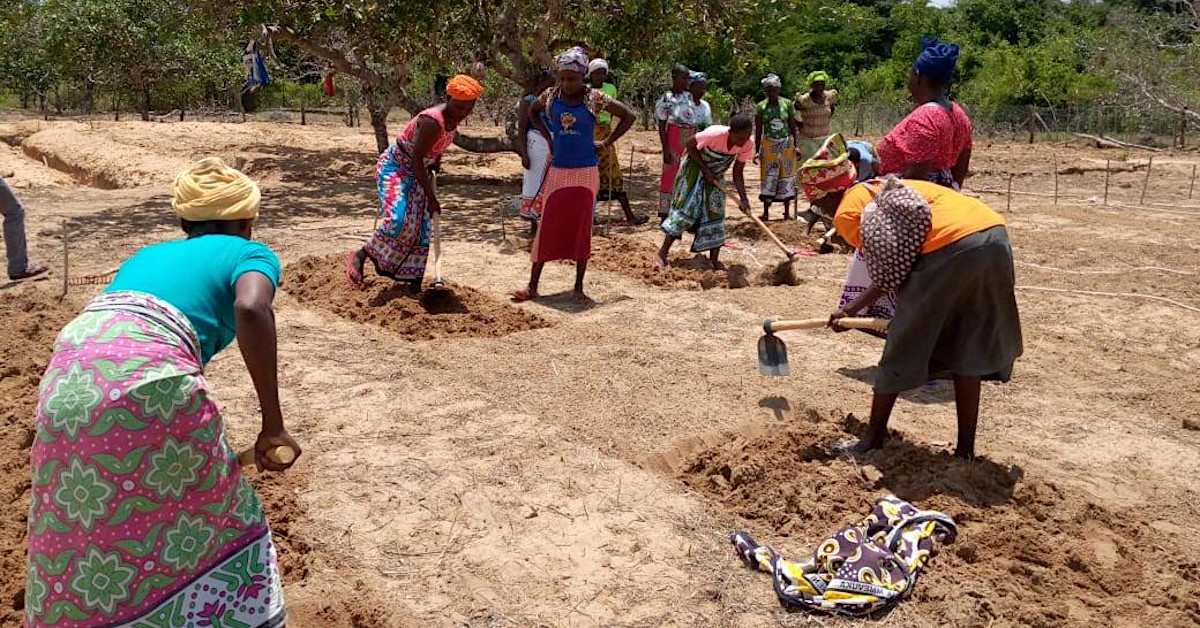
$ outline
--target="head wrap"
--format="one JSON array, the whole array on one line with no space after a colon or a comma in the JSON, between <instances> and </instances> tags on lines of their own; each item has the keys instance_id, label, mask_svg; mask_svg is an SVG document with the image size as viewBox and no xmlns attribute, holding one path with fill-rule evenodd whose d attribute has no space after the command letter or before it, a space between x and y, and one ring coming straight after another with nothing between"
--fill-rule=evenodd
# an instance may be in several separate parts
<instances>
[{"instance_id":1,"label":"head wrap","mask_svg":"<svg viewBox=\"0 0 1200 628\"><path fill-rule=\"evenodd\" d=\"M701 82L707 82L708 76L706 73L698 71L691 71L689 74L689 85Z\"/></svg>"},{"instance_id":2,"label":"head wrap","mask_svg":"<svg viewBox=\"0 0 1200 628\"><path fill-rule=\"evenodd\" d=\"M576 46L558 55L556 59L556 65L559 70L564 70L577 72L581 74L587 74L589 63L588 55L583 48Z\"/></svg>"},{"instance_id":3,"label":"head wrap","mask_svg":"<svg viewBox=\"0 0 1200 628\"><path fill-rule=\"evenodd\" d=\"M931 38L921 38L920 43L922 51L914 63L913 68L918 75L926 77L943 84L950 82L958 59L960 49L958 45L942 43L936 36Z\"/></svg>"},{"instance_id":4,"label":"head wrap","mask_svg":"<svg viewBox=\"0 0 1200 628\"><path fill-rule=\"evenodd\" d=\"M864 210L860 228L862 243L861 251L866 263L873 285L889 291L897 290L910 273L931 228L931 209L925 198L890 174L884 182L882 189Z\"/></svg>"},{"instance_id":5,"label":"head wrap","mask_svg":"<svg viewBox=\"0 0 1200 628\"><path fill-rule=\"evenodd\" d=\"M258 186L242 172L229 167L219 158L212 157L201 160L177 176L174 181L172 206L180 218L194 222L219 220L227 221L257 218L261 195Z\"/></svg>"},{"instance_id":6,"label":"head wrap","mask_svg":"<svg viewBox=\"0 0 1200 628\"><path fill-rule=\"evenodd\" d=\"M801 166L798 175L799 182L806 197L812 202L836 192L844 191L856 182L856 167L849 159L847 146L841 134L835 134L826 139L819 150Z\"/></svg>"},{"instance_id":7,"label":"head wrap","mask_svg":"<svg viewBox=\"0 0 1200 628\"><path fill-rule=\"evenodd\" d=\"M448 96L454 100L465 101L470 101L477 100L484 92L484 88L475 78L460 73L449 80L446 90Z\"/></svg>"},{"instance_id":8,"label":"head wrap","mask_svg":"<svg viewBox=\"0 0 1200 628\"><path fill-rule=\"evenodd\" d=\"M591 60L587 67L589 75L594 72L601 69L608 71L609 69L609 64L604 58L596 58Z\"/></svg>"},{"instance_id":9,"label":"head wrap","mask_svg":"<svg viewBox=\"0 0 1200 628\"><path fill-rule=\"evenodd\" d=\"M764 88L767 87L774 87L781 88L782 85L780 77L773 73L771 73L761 80L761 84Z\"/></svg>"},{"instance_id":10,"label":"head wrap","mask_svg":"<svg viewBox=\"0 0 1200 628\"><path fill-rule=\"evenodd\" d=\"M810 73L807 77L807 82L810 87L817 82L823 82L828 83L832 80L830 76L826 71L818 70Z\"/></svg>"}]
</instances>

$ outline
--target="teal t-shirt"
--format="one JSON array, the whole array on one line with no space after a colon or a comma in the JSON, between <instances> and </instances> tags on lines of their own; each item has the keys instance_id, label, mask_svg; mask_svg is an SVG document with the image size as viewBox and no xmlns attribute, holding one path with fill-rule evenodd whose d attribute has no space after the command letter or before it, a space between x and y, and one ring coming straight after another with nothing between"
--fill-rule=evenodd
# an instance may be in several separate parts
<instances>
[{"instance_id":1,"label":"teal t-shirt","mask_svg":"<svg viewBox=\"0 0 1200 628\"><path fill-rule=\"evenodd\" d=\"M134 291L150 294L166 301L186 315L199 336L202 363L207 364L212 357L230 344L237 335L234 308L236 282L244 273L254 271L262 273L278 288L280 274L280 263L276 255L263 244L235 236L211 234L194 238L168 242L143 248L125 262L105 292Z\"/></svg>"}]
</instances>

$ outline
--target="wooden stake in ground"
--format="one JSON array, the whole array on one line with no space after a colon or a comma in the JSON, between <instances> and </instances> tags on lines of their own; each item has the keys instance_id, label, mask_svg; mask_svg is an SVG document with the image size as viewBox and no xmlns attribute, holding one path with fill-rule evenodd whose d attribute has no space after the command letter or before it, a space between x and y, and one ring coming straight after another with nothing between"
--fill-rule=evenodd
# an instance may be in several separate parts
<instances>
[{"instance_id":1,"label":"wooden stake in ground","mask_svg":"<svg viewBox=\"0 0 1200 628\"><path fill-rule=\"evenodd\" d=\"M1007 204L1006 211L1011 211L1012 199L1013 194L1012 191L1014 176L1010 174L1008 179L1007 194Z\"/></svg>"},{"instance_id":2,"label":"wooden stake in ground","mask_svg":"<svg viewBox=\"0 0 1200 628\"><path fill-rule=\"evenodd\" d=\"M1059 186L1059 161L1056 153L1053 155L1054 159L1054 200L1053 205L1058 206Z\"/></svg>"},{"instance_id":3,"label":"wooden stake in ground","mask_svg":"<svg viewBox=\"0 0 1200 628\"><path fill-rule=\"evenodd\" d=\"M1193 197L1194 190L1197 173L1197 165L1193 164L1190 184L1188 198L1190 201Z\"/></svg>"},{"instance_id":4,"label":"wooden stake in ground","mask_svg":"<svg viewBox=\"0 0 1200 628\"><path fill-rule=\"evenodd\" d=\"M1140 198L1139 204L1144 204L1153 164L1154 157L1151 156L1148 163L1145 177L1144 178L1143 187Z\"/></svg>"},{"instance_id":5,"label":"wooden stake in ground","mask_svg":"<svg viewBox=\"0 0 1200 628\"><path fill-rule=\"evenodd\" d=\"M1111 160L1106 160L1105 175L1104 195L1103 200L1103 204L1108 205L1108 200L1109 184L1111 165Z\"/></svg>"},{"instance_id":6,"label":"wooden stake in ground","mask_svg":"<svg viewBox=\"0 0 1200 628\"><path fill-rule=\"evenodd\" d=\"M69 289L69 226L64 222L62 229L63 253L63 278L62 297L67 296Z\"/></svg>"},{"instance_id":7,"label":"wooden stake in ground","mask_svg":"<svg viewBox=\"0 0 1200 628\"><path fill-rule=\"evenodd\" d=\"M1028 141L1029 144L1033 144L1035 137L1035 129L1036 113L1034 108L1031 104L1029 107L1028 132L1029 136Z\"/></svg>"}]
</instances>

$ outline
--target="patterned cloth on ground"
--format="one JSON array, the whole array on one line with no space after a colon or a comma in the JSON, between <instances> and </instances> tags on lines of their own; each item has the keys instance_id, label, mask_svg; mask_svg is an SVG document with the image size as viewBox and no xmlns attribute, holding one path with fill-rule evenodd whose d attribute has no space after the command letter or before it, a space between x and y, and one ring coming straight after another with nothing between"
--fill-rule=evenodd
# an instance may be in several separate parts
<instances>
[{"instance_id":1,"label":"patterned cloth on ground","mask_svg":"<svg viewBox=\"0 0 1200 628\"><path fill-rule=\"evenodd\" d=\"M730 537L737 554L749 568L771 574L775 591L780 602L784 607L862 616L895 606L913 590L920 574L936 551L934 542L951 544L957 536L957 526L949 516L935 511L921 511L911 504L892 495L878 499L871 513L859 523L845 527L819 544L809 560L801 562L789 561L769 546L757 544L747 532L737 532Z\"/></svg>"},{"instance_id":2,"label":"patterned cloth on ground","mask_svg":"<svg viewBox=\"0 0 1200 628\"><path fill-rule=\"evenodd\" d=\"M197 336L185 316L166 302L142 293L119 292L100 295L61 332L42 382L31 459L33 497L29 514L25 609L27 626L73 628L134 628L210 626L277 627L286 620L275 551L259 499L241 472L235 453L226 442L221 414L209 394L200 361Z\"/></svg>"},{"instance_id":3,"label":"patterned cloth on ground","mask_svg":"<svg viewBox=\"0 0 1200 628\"><path fill-rule=\"evenodd\" d=\"M692 252L703 252L719 248L726 241L725 220L725 194L718 188L709 184L705 179L699 167L686 157L674 185L668 217L663 221L661 228L668 236L679 238L685 230L695 234L691 248ZM720 179L737 157L733 154L726 153L707 147L700 150L701 158L715 177Z\"/></svg>"}]
</instances>

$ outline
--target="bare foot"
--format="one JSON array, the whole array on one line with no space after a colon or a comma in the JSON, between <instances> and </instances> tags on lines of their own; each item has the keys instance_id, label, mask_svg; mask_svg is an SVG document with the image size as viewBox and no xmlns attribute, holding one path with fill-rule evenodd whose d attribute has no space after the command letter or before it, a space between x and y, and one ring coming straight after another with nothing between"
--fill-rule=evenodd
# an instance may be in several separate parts
<instances>
[{"instance_id":1,"label":"bare foot","mask_svg":"<svg viewBox=\"0 0 1200 628\"><path fill-rule=\"evenodd\" d=\"M596 302L581 291L575 291L572 298L572 302L579 305L592 305Z\"/></svg>"},{"instance_id":2,"label":"bare foot","mask_svg":"<svg viewBox=\"0 0 1200 628\"><path fill-rule=\"evenodd\" d=\"M364 288L364 261L361 250L349 253L346 264L346 275L351 284L360 289Z\"/></svg>"},{"instance_id":3,"label":"bare foot","mask_svg":"<svg viewBox=\"0 0 1200 628\"><path fill-rule=\"evenodd\" d=\"M509 296L515 302L521 302L533 300L539 297L538 296L537 292L527 287L511 292Z\"/></svg>"},{"instance_id":4,"label":"bare foot","mask_svg":"<svg viewBox=\"0 0 1200 628\"><path fill-rule=\"evenodd\" d=\"M718 261L710 260L710 264L714 270L718 271L722 271L726 270L726 266L722 262Z\"/></svg>"},{"instance_id":5,"label":"bare foot","mask_svg":"<svg viewBox=\"0 0 1200 628\"><path fill-rule=\"evenodd\" d=\"M840 455L853 457L854 456L864 454L872 450L881 448L883 443L872 443L865 439L856 441L846 440L838 441L834 443L832 448L835 453Z\"/></svg>"},{"instance_id":6,"label":"bare foot","mask_svg":"<svg viewBox=\"0 0 1200 628\"><path fill-rule=\"evenodd\" d=\"M976 455L973 450L967 451L956 449L954 455L957 458L962 459L968 461L973 461L976 459Z\"/></svg>"},{"instance_id":7,"label":"bare foot","mask_svg":"<svg viewBox=\"0 0 1200 628\"><path fill-rule=\"evenodd\" d=\"M664 270L668 268L668 262L666 258L660 254L656 254L653 259L655 266L660 270Z\"/></svg>"}]
</instances>

